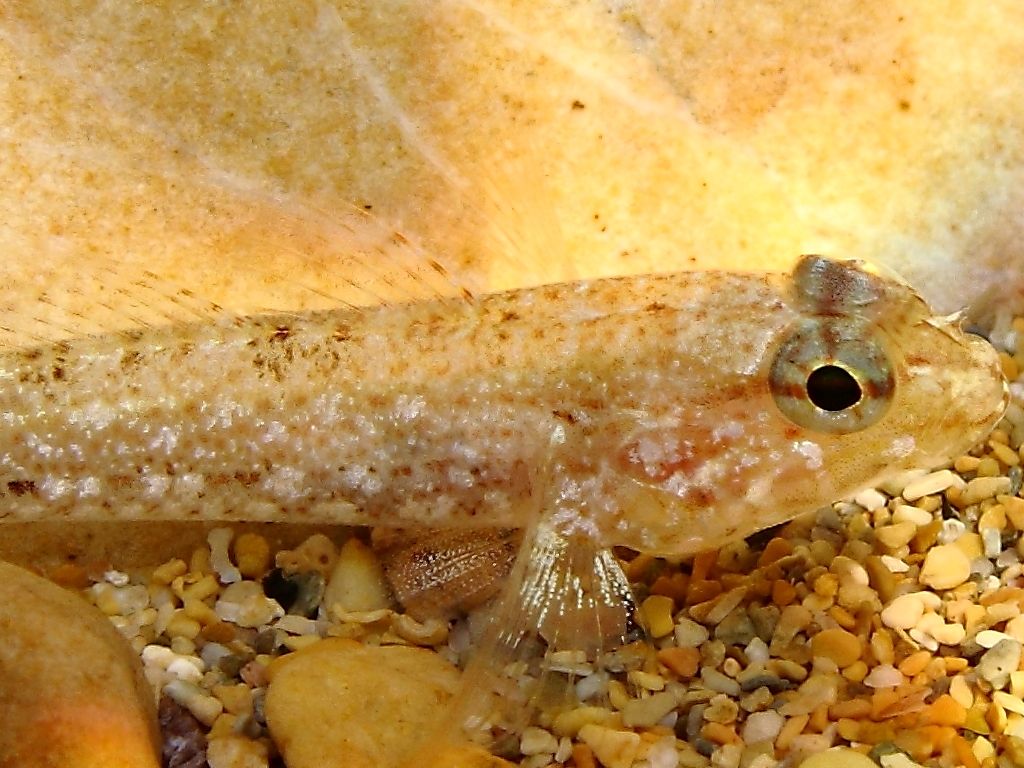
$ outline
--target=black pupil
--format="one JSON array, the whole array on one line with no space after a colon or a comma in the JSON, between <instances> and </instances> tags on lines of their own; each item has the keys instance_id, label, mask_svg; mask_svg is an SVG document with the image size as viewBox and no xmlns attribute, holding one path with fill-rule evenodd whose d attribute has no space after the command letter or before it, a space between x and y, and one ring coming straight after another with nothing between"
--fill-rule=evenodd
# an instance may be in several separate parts
<instances>
[{"instance_id":1,"label":"black pupil","mask_svg":"<svg viewBox=\"0 0 1024 768\"><path fill-rule=\"evenodd\" d=\"M813 371L808 377L806 385L808 397L814 405L825 411L836 412L844 410L856 404L862 398L862 390L854 376L841 367L832 365L824 365Z\"/></svg>"}]
</instances>

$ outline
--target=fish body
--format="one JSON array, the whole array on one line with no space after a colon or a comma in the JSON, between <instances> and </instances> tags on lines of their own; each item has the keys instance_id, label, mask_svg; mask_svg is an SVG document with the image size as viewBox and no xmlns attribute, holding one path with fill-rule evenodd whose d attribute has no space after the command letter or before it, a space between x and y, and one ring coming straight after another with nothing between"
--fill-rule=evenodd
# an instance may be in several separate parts
<instances>
[{"instance_id":1,"label":"fish body","mask_svg":"<svg viewBox=\"0 0 1024 768\"><path fill-rule=\"evenodd\" d=\"M806 256L792 273L681 273L559 284L465 299L443 299L362 309L232 318L78 338L0 353L0 520L81 519L220 519L320 521L379 526L524 527L540 511L564 534L585 535L601 546L621 544L652 552L686 554L768 526L872 484L889 472L949 459L966 449L997 422L1007 397L996 354L984 341L963 334L953 321L934 317L912 289L852 264ZM832 379L811 376L823 367Z\"/></svg>"}]
</instances>

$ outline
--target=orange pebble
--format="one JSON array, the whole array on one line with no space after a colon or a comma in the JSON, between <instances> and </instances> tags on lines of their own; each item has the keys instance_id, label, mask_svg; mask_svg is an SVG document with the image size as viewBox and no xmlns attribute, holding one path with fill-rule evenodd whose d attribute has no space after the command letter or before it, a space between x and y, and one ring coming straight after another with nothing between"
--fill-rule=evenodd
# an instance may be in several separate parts
<instances>
[{"instance_id":1,"label":"orange pebble","mask_svg":"<svg viewBox=\"0 0 1024 768\"><path fill-rule=\"evenodd\" d=\"M843 718L861 719L866 718L871 714L872 707L871 702L865 699L854 698L837 702L829 708L830 717L835 720Z\"/></svg>"},{"instance_id":2,"label":"orange pebble","mask_svg":"<svg viewBox=\"0 0 1024 768\"><path fill-rule=\"evenodd\" d=\"M683 604L686 598L689 578L686 574L677 572L668 576L662 575L657 578L651 586L649 594L666 596L670 597L674 600L676 604Z\"/></svg>"},{"instance_id":3,"label":"orange pebble","mask_svg":"<svg viewBox=\"0 0 1024 768\"><path fill-rule=\"evenodd\" d=\"M573 744L572 751L572 759L576 768L597 768L596 760L592 750L588 745L581 743Z\"/></svg>"},{"instance_id":4,"label":"orange pebble","mask_svg":"<svg viewBox=\"0 0 1024 768\"><path fill-rule=\"evenodd\" d=\"M808 724L808 729L817 733L822 733L829 726L829 708L827 704L823 703L813 710Z\"/></svg>"},{"instance_id":5,"label":"orange pebble","mask_svg":"<svg viewBox=\"0 0 1024 768\"><path fill-rule=\"evenodd\" d=\"M942 694L927 709L924 714L923 720L928 723L940 726L962 727L966 719L967 710L949 694Z\"/></svg>"},{"instance_id":6,"label":"orange pebble","mask_svg":"<svg viewBox=\"0 0 1024 768\"><path fill-rule=\"evenodd\" d=\"M796 590L794 586L787 581L779 579L773 582L772 587L772 602L779 607L784 607L790 605L796 598Z\"/></svg>"},{"instance_id":7,"label":"orange pebble","mask_svg":"<svg viewBox=\"0 0 1024 768\"><path fill-rule=\"evenodd\" d=\"M932 658L932 654L926 650L920 650L910 655L899 664L898 669L905 675L909 677L913 677L924 670Z\"/></svg>"},{"instance_id":8,"label":"orange pebble","mask_svg":"<svg viewBox=\"0 0 1024 768\"><path fill-rule=\"evenodd\" d=\"M810 716L806 714L792 716L787 719L775 741L776 747L780 750L788 750L794 739L802 733L809 720Z\"/></svg>"},{"instance_id":9,"label":"orange pebble","mask_svg":"<svg viewBox=\"0 0 1024 768\"><path fill-rule=\"evenodd\" d=\"M655 558L649 554L641 553L625 565L623 569L630 581L644 581L648 571L655 562Z\"/></svg>"},{"instance_id":10,"label":"orange pebble","mask_svg":"<svg viewBox=\"0 0 1024 768\"><path fill-rule=\"evenodd\" d=\"M725 725L721 723L709 722L702 727L701 731L701 735L705 738L714 743L721 744L741 744L742 742L733 727Z\"/></svg>"},{"instance_id":11,"label":"orange pebble","mask_svg":"<svg viewBox=\"0 0 1024 768\"><path fill-rule=\"evenodd\" d=\"M716 581L706 581L693 579L690 582L687 592L686 603L691 605L705 602L712 599L722 593L722 585Z\"/></svg>"},{"instance_id":12,"label":"orange pebble","mask_svg":"<svg viewBox=\"0 0 1024 768\"><path fill-rule=\"evenodd\" d=\"M790 555L793 551L793 544L787 539L777 537L770 540L764 547L758 560L758 566L762 567L775 562L783 557Z\"/></svg>"},{"instance_id":13,"label":"orange pebble","mask_svg":"<svg viewBox=\"0 0 1024 768\"><path fill-rule=\"evenodd\" d=\"M951 747L956 763L966 768L981 768L981 764L978 760L973 751L970 743L960 735L956 733L951 742Z\"/></svg>"},{"instance_id":14,"label":"orange pebble","mask_svg":"<svg viewBox=\"0 0 1024 768\"><path fill-rule=\"evenodd\" d=\"M79 565L72 563L63 563L55 568L48 574L48 578L52 581L65 588L79 590L84 589L90 586L92 582L85 570Z\"/></svg>"},{"instance_id":15,"label":"orange pebble","mask_svg":"<svg viewBox=\"0 0 1024 768\"><path fill-rule=\"evenodd\" d=\"M717 549L700 553L694 557L691 572L693 581L702 581L706 580L709 573L717 560L718 553Z\"/></svg>"},{"instance_id":16,"label":"orange pebble","mask_svg":"<svg viewBox=\"0 0 1024 768\"><path fill-rule=\"evenodd\" d=\"M660 650L657 654L657 660L664 665L682 679L690 679L695 675L699 667L701 658L699 650L695 648L677 647L671 647Z\"/></svg>"}]
</instances>

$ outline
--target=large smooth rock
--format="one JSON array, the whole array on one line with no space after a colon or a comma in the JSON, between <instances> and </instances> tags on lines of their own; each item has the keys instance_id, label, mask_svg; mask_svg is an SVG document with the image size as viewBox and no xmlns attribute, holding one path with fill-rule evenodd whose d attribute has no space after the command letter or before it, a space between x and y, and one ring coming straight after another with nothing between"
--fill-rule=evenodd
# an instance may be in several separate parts
<instances>
[{"instance_id":1,"label":"large smooth rock","mask_svg":"<svg viewBox=\"0 0 1024 768\"><path fill-rule=\"evenodd\" d=\"M508 764L471 747L450 746L441 753L432 748L417 752L418 745L430 738L441 721L445 705L460 684L458 670L431 650L400 646L366 646L346 639L327 639L275 661L268 670L270 681L264 709L270 732L289 768L391 768L410 758L418 765L442 765L465 768L495 768Z\"/></svg>"},{"instance_id":2,"label":"large smooth rock","mask_svg":"<svg viewBox=\"0 0 1024 768\"><path fill-rule=\"evenodd\" d=\"M159 740L152 692L143 679L139 660L107 618L77 595L27 571L5 563L0 565L0 768L159 768Z\"/></svg>"}]
</instances>

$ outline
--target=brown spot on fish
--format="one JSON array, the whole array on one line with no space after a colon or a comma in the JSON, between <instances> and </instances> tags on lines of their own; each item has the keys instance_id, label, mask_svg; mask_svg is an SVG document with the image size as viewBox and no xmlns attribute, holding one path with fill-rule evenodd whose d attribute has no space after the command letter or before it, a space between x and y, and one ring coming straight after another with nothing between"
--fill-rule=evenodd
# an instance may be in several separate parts
<instances>
[{"instance_id":1,"label":"brown spot on fish","mask_svg":"<svg viewBox=\"0 0 1024 768\"><path fill-rule=\"evenodd\" d=\"M8 492L15 496L33 495L37 493L36 483L31 480L15 480L13 481L8 481L7 486Z\"/></svg>"}]
</instances>

